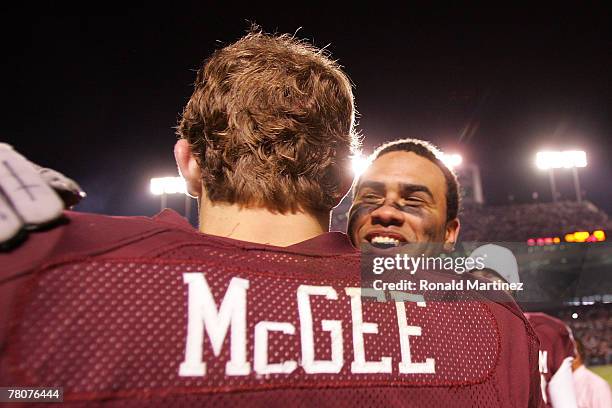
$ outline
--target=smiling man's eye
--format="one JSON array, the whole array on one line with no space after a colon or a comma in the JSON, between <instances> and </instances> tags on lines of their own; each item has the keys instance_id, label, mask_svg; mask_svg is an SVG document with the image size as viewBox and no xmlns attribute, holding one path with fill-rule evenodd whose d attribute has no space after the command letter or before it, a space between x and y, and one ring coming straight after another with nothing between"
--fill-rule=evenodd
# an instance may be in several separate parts
<instances>
[{"instance_id":1,"label":"smiling man's eye","mask_svg":"<svg viewBox=\"0 0 612 408\"><path fill-rule=\"evenodd\" d=\"M373 201L382 199L383 198L379 195L374 193L365 193L360 196L360 197L362 200L369 201Z\"/></svg>"},{"instance_id":2,"label":"smiling man's eye","mask_svg":"<svg viewBox=\"0 0 612 408\"><path fill-rule=\"evenodd\" d=\"M421 199L416 197L411 197L409 198L403 199L401 203L404 206L419 206L423 204L425 202Z\"/></svg>"}]
</instances>

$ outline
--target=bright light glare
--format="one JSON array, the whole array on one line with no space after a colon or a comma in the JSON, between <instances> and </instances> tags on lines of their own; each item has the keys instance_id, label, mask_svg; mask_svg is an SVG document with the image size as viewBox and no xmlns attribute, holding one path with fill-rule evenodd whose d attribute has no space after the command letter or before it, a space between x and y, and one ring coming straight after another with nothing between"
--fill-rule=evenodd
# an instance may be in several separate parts
<instances>
[{"instance_id":1,"label":"bright light glare","mask_svg":"<svg viewBox=\"0 0 612 408\"><path fill-rule=\"evenodd\" d=\"M151 193L155 195L170 194L186 194L187 190L185 180L181 177L163 177L161 178L151 178L150 183L150 189Z\"/></svg>"},{"instance_id":2,"label":"bright light glare","mask_svg":"<svg viewBox=\"0 0 612 408\"><path fill-rule=\"evenodd\" d=\"M605 241L606 236L604 231L602 230L597 230L593 232L593 235L597 241Z\"/></svg>"},{"instance_id":3,"label":"bright light glare","mask_svg":"<svg viewBox=\"0 0 612 408\"><path fill-rule=\"evenodd\" d=\"M355 177L359 177L369 166L370 162L367 157L363 156L360 152L359 154L352 156L351 161L352 159L352 164L351 162L353 172Z\"/></svg>"},{"instance_id":4,"label":"bright light glare","mask_svg":"<svg viewBox=\"0 0 612 408\"><path fill-rule=\"evenodd\" d=\"M538 152L536 156L536 166L541 169L562 168L587 167L587 163L586 152L582 151L544 151L542 152Z\"/></svg>"},{"instance_id":5,"label":"bright light glare","mask_svg":"<svg viewBox=\"0 0 612 408\"><path fill-rule=\"evenodd\" d=\"M457 153L452 154L442 153L441 157L440 158L445 165L451 169L456 167L462 164L463 160L462 156L459 154L455 154Z\"/></svg>"}]
</instances>

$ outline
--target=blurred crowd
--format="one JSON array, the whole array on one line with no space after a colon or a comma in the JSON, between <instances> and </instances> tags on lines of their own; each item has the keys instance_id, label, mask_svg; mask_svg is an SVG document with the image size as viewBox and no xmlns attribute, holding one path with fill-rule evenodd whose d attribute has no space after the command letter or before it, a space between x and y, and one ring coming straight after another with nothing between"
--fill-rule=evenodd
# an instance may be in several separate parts
<instances>
[{"instance_id":1,"label":"blurred crowd","mask_svg":"<svg viewBox=\"0 0 612 408\"><path fill-rule=\"evenodd\" d=\"M612 364L612 304L598 304L591 306L584 306L560 311L555 314L570 327L575 337L580 339L583 343L585 351L585 361L587 365L593 365Z\"/></svg>"},{"instance_id":2,"label":"blurred crowd","mask_svg":"<svg viewBox=\"0 0 612 408\"><path fill-rule=\"evenodd\" d=\"M554 202L492 206L465 205L461 217L461 240L470 241L524 242L530 238L559 236L562 240L566 233L587 230L591 232L597 229L612 229L612 223L607 214L588 201L580 203L571 201Z\"/></svg>"}]
</instances>

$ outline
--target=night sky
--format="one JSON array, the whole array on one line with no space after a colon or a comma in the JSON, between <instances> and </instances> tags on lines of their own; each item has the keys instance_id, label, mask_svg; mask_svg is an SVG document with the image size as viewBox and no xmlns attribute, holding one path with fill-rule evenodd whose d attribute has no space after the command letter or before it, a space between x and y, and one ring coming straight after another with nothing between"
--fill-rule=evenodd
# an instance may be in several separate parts
<instances>
[{"instance_id":1,"label":"night sky","mask_svg":"<svg viewBox=\"0 0 612 408\"><path fill-rule=\"evenodd\" d=\"M300 11L293 6L275 10L241 11L236 7L182 11L186 17L135 15L120 17L43 17L5 13L2 18L2 99L0 140L10 143L33 161L63 172L79 181L90 196L78 209L117 215L151 215L158 211L160 201L149 193L148 178L176 174L172 153L175 137L173 127L191 92L196 70L211 51L240 37L254 20L269 32L296 32L320 47L325 46L342 65L355 84L356 103L366 153L383 141L404 137L428 139L449 152L459 152L481 167L486 203L504 204L512 194L517 202L532 202L532 191L540 192L540 201L551 200L547 174L534 167L535 152L541 149L586 149L590 166L579 173L587 198L612 215L612 137L610 72L611 68L610 14L602 10L550 10L530 19L505 17L501 11L486 16L442 15L396 10L379 11L368 9L333 10L312 8ZM574 199L570 171L558 171L557 182L564 198ZM181 210L181 200L169 202Z\"/></svg>"}]
</instances>

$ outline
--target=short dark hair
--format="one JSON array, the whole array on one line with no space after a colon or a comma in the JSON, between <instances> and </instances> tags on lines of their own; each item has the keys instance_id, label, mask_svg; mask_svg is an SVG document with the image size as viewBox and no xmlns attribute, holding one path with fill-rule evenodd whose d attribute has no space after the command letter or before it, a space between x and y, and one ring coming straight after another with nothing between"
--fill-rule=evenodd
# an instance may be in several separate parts
<instances>
[{"instance_id":1,"label":"short dark hair","mask_svg":"<svg viewBox=\"0 0 612 408\"><path fill-rule=\"evenodd\" d=\"M343 189L351 154L359 142L354 126L355 113L351 83L339 64L330 58L326 52L288 35L270 35L254 30L239 40L215 52L198 72L194 91L184 111L177 130L178 135L189 142L202 170L203 183L210 200L248 206L262 206L282 213L299 209L314 211L330 211L340 200L345 193Z\"/></svg>"},{"instance_id":2,"label":"short dark hair","mask_svg":"<svg viewBox=\"0 0 612 408\"><path fill-rule=\"evenodd\" d=\"M460 209L460 186L455 172L444 163L441 159L442 152L439 149L429 142L417 139L399 139L394 141L386 143L380 146L370 155L368 160L371 163L386 154L393 152L412 152L431 161L439 167L445 177L446 185L446 198L447 211L446 222L454 219L458 216ZM355 185L358 186L358 179Z\"/></svg>"}]
</instances>

